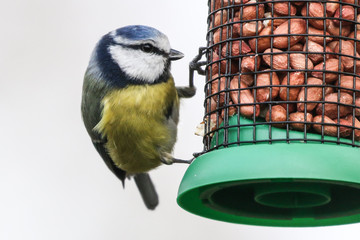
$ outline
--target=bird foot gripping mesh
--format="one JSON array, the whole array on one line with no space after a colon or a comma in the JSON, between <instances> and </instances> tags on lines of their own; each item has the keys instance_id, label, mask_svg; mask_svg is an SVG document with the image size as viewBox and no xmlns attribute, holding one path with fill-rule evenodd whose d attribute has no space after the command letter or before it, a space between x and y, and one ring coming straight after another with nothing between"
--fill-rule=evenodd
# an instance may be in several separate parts
<instances>
[{"instance_id":1,"label":"bird foot gripping mesh","mask_svg":"<svg viewBox=\"0 0 360 240\"><path fill-rule=\"evenodd\" d=\"M209 5L208 28L207 68L205 92L205 151L224 146L253 143L294 142L300 141L343 144L360 147L360 60L358 52L360 51L360 25L357 21L359 11L357 2L353 0L339 1L314 1L304 0L300 1L220 0L210 0Z\"/></svg>"}]
</instances>

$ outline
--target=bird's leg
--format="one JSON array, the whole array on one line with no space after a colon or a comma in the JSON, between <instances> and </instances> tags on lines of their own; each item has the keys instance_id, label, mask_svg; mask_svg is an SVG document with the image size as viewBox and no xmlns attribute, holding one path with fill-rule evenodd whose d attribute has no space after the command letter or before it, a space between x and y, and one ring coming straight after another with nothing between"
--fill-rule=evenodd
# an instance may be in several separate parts
<instances>
[{"instance_id":1,"label":"bird's leg","mask_svg":"<svg viewBox=\"0 0 360 240\"><path fill-rule=\"evenodd\" d=\"M191 164L193 162L194 158L190 159L191 160L187 160L174 158L172 159L173 161L173 163L180 163Z\"/></svg>"},{"instance_id":2,"label":"bird's leg","mask_svg":"<svg viewBox=\"0 0 360 240\"><path fill-rule=\"evenodd\" d=\"M200 46L198 55L189 63L189 86L185 87L177 87L178 96L181 98L189 98L194 96L196 92L196 89L193 82L194 75L194 71L197 71L199 75L205 75L205 70L201 68L202 66L206 65L207 61L200 61L200 60L205 53L206 53L207 49L206 47L201 47Z\"/></svg>"},{"instance_id":3,"label":"bird's leg","mask_svg":"<svg viewBox=\"0 0 360 240\"><path fill-rule=\"evenodd\" d=\"M164 152L164 153L161 154L160 161L165 164L168 165L170 165L174 163L182 163L191 164L194 159L195 158L189 159L191 160L186 160L175 158L169 153Z\"/></svg>"},{"instance_id":4,"label":"bird's leg","mask_svg":"<svg viewBox=\"0 0 360 240\"><path fill-rule=\"evenodd\" d=\"M189 86L185 87L176 87L178 93L178 97L189 98L195 95L196 91L196 89L193 82L194 76L194 70L195 72L196 70L199 75L205 75L206 73L205 69L200 68L208 63L206 62L208 61L200 61L203 56L207 51L207 47L200 47L199 50L198 55L196 55L194 59L189 63ZM160 159L162 163L169 165L175 163L184 163L191 164L195 158L196 157L194 154L194 158L190 159L191 160L186 160L174 158L171 154L167 153L163 153Z\"/></svg>"}]
</instances>

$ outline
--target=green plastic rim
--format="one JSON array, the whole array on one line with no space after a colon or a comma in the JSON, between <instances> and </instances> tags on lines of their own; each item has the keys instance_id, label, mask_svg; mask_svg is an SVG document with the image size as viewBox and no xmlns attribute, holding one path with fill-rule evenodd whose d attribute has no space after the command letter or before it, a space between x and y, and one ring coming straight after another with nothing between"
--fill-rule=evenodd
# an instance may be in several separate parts
<instances>
[{"instance_id":1,"label":"green plastic rim","mask_svg":"<svg viewBox=\"0 0 360 240\"><path fill-rule=\"evenodd\" d=\"M190 212L204 217L227 222L265 226L302 227L339 225L360 222L360 149L354 147L316 142L305 143L299 142L290 143L276 142L272 144L247 144L214 150L198 157L188 168L179 187L177 202L184 209ZM273 128L273 132L282 131L286 130ZM233 138L230 133L229 139Z\"/></svg>"}]
</instances>

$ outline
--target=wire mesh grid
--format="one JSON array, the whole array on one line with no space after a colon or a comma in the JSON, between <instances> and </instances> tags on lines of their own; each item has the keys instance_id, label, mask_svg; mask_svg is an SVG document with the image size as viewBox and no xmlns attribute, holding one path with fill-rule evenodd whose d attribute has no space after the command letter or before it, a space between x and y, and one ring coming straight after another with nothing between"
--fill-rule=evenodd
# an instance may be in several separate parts
<instances>
[{"instance_id":1,"label":"wire mesh grid","mask_svg":"<svg viewBox=\"0 0 360 240\"><path fill-rule=\"evenodd\" d=\"M310 142L339 144L360 147L360 41L360 24L357 20L360 12L358 2L354 0L322 1L299 0L295 1L270 0L209 0L205 97L205 123L204 152L223 147L246 144L284 142Z\"/></svg>"}]
</instances>

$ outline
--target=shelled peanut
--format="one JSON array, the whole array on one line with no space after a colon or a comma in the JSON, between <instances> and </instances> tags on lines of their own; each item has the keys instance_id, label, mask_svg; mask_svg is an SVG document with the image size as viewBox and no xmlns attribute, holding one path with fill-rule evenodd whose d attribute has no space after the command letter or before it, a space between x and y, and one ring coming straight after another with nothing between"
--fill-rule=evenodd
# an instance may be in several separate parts
<instances>
[{"instance_id":1,"label":"shelled peanut","mask_svg":"<svg viewBox=\"0 0 360 240\"><path fill-rule=\"evenodd\" d=\"M358 1L342 0L326 3L316 1L286 2L251 0L212 0L210 4L209 31L209 46L208 59L210 63L208 69L207 106L208 118L223 122L225 108L232 108L228 112L229 117L236 113L251 119L264 118L276 127L285 127L287 122L291 128L301 131L308 130L332 136L350 137L354 136L356 140L360 140L360 23L356 20L360 18L360 7ZM217 128L211 127L211 131Z\"/></svg>"}]
</instances>

